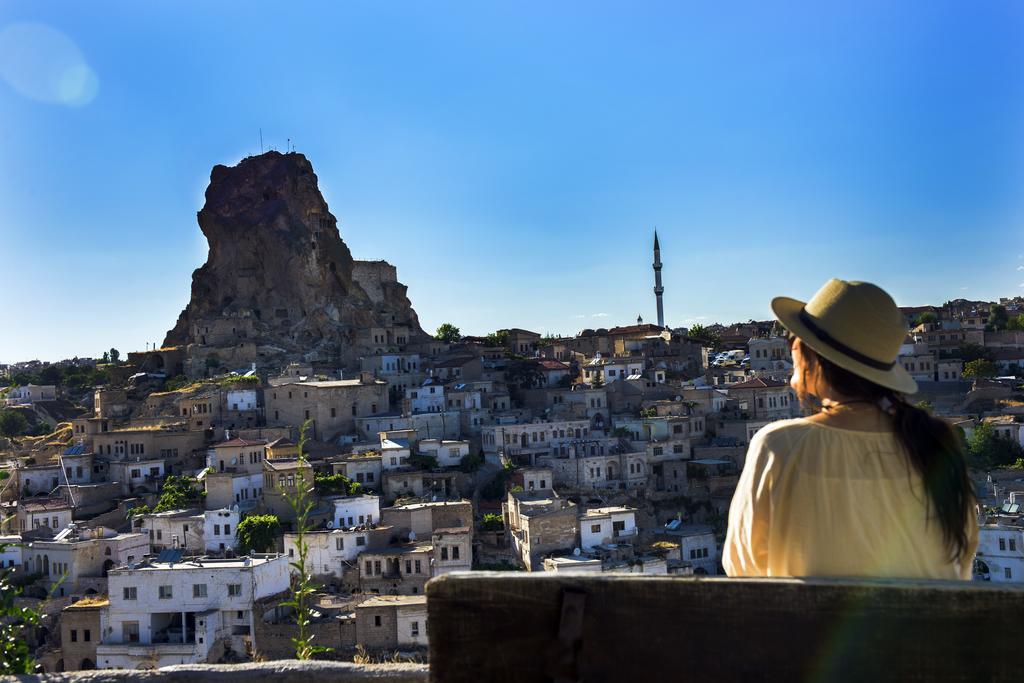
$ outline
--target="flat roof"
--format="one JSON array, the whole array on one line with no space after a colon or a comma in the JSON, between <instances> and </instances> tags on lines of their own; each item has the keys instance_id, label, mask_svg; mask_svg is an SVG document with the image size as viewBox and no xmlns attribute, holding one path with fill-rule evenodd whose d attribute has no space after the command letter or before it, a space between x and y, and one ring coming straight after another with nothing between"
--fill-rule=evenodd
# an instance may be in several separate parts
<instances>
[{"instance_id":1,"label":"flat roof","mask_svg":"<svg viewBox=\"0 0 1024 683\"><path fill-rule=\"evenodd\" d=\"M282 553L271 556L228 558L200 558L186 559L176 562L162 562L155 560L150 560L137 564L133 569L126 566L119 567L110 571L141 571L172 570L244 568L266 564L276 560L286 558Z\"/></svg>"},{"instance_id":2,"label":"flat roof","mask_svg":"<svg viewBox=\"0 0 1024 683\"><path fill-rule=\"evenodd\" d=\"M637 509L621 506L608 506L610 507L592 508L585 511L584 516L589 517L605 516L605 515L621 513L635 513Z\"/></svg>"},{"instance_id":3,"label":"flat roof","mask_svg":"<svg viewBox=\"0 0 1024 683\"><path fill-rule=\"evenodd\" d=\"M361 603L356 607L382 607L408 605L426 605L427 599L425 595L402 596L398 595L381 595L369 599Z\"/></svg>"}]
</instances>

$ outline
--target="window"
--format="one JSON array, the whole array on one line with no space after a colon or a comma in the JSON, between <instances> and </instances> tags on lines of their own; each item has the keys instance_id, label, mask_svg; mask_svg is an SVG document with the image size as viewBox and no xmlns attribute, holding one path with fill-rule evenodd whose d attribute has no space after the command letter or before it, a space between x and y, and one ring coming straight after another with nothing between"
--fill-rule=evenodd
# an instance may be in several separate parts
<instances>
[{"instance_id":1,"label":"window","mask_svg":"<svg viewBox=\"0 0 1024 683\"><path fill-rule=\"evenodd\" d=\"M123 587L123 600L137 600L137 587L131 586L132 587L125 586L127 587Z\"/></svg>"},{"instance_id":2,"label":"window","mask_svg":"<svg viewBox=\"0 0 1024 683\"><path fill-rule=\"evenodd\" d=\"M411 636L415 637L419 637L419 621L411 621Z\"/></svg>"},{"instance_id":3,"label":"window","mask_svg":"<svg viewBox=\"0 0 1024 683\"><path fill-rule=\"evenodd\" d=\"M374 618L374 626L379 628L382 624L382 619L380 615L375 615Z\"/></svg>"},{"instance_id":4,"label":"window","mask_svg":"<svg viewBox=\"0 0 1024 683\"><path fill-rule=\"evenodd\" d=\"M405 570L406 574L411 574L412 572L412 561L410 560L406 560L405 563Z\"/></svg>"},{"instance_id":5,"label":"window","mask_svg":"<svg viewBox=\"0 0 1024 683\"><path fill-rule=\"evenodd\" d=\"M219 524L215 524L214 527L214 534L216 535L220 535L220 530L221 528Z\"/></svg>"},{"instance_id":6,"label":"window","mask_svg":"<svg viewBox=\"0 0 1024 683\"><path fill-rule=\"evenodd\" d=\"M241 595L241 584L228 584L228 597L236 597Z\"/></svg>"},{"instance_id":7,"label":"window","mask_svg":"<svg viewBox=\"0 0 1024 683\"><path fill-rule=\"evenodd\" d=\"M192 588L193 598L207 598L207 584L193 584Z\"/></svg>"},{"instance_id":8,"label":"window","mask_svg":"<svg viewBox=\"0 0 1024 683\"><path fill-rule=\"evenodd\" d=\"M333 407L331 409L331 417L334 418L336 417L336 409L337 408Z\"/></svg>"},{"instance_id":9,"label":"window","mask_svg":"<svg viewBox=\"0 0 1024 683\"><path fill-rule=\"evenodd\" d=\"M224 535L230 535L231 531L231 529L230 524L225 524L224 527Z\"/></svg>"},{"instance_id":10,"label":"window","mask_svg":"<svg viewBox=\"0 0 1024 683\"><path fill-rule=\"evenodd\" d=\"M365 546L366 544L366 537L361 536L357 536L359 537L356 537L356 545L359 546Z\"/></svg>"},{"instance_id":11,"label":"window","mask_svg":"<svg viewBox=\"0 0 1024 683\"><path fill-rule=\"evenodd\" d=\"M421 571L421 561L416 559L414 563L415 567L415 573L420 575Z\"/></svg>"},{"instance_id":12,"label":"window","mask_svg":"<svg viewBox=\"0 0 1024 683\"><path fill-rule=\"evenodd\" d=\"M1010 567L1005 567L1004 570L1004 576L1007 580L1012 579L1012 571Z\"/></svg>"},{"instance_id":13,"label":"window","mask_svg":"<svg viewBox=\"0 0 1024 683\"><path fill-rule=\"evenodd\" d=\"M368 560L365 563L365 573L368 575L372 575L372 562Z\"/></svg>"},{"instance_id":14,"label":"window","mask_svg":"<svg viewBox=\"0 0 1024 683\"><path fill-rule=\"evenodd\" d=\"M1010 537L1009 542L1009 549L1012 553L1016 551L1016 539Z\"/></svg>"},{"instance_id":15,"label":"window","mask_svg":"<svg viewBox=\"0 0 1024 683\"><path fill-rule=\"evenodd\" d=\"M336 538L336 550L343 550L344 548L344 539L341 535Z\"/></svg>"},{"instance_id":16,"label":"window","mask_svg":"<svg viewBox=\"0 0 1024 683\"><path fill-rule=\"evenodd\" d=\"M378 575L381 574L381 561L375 559L374 564L374 573Z\"/></svg>"},{"instance_id":17,"label":"window","mask_svg":"<svg viewBox=\"0 0 1024 683\"><path fill-rule=\"evenodd\" d=\"M171 599L173 596L172 590L172 586L167 585L163 585L159 587L159 599Z\"/></svg>"},{"instance_id":18,"label":"window","mask_svg":"<svg viewBox=\"0 0 1024 683\"><path fill-rule=\"evenodd\" d=\"M86 642L91 642L91 630L89 629L83 629L83 641Z\"/></svg>"},{"instance_id":19,"label":"window","mask_svg":"<svg viewBox=\"0 0 1024 683\"><path fill-rule=\"evenodd\" d=\"M122 622L122 642L135 643L139 642L139 625L137 621L135 622Z\"/></svg>"},{"instance_id":20,"label":"window","mask_svg":"<svg viewBox=\"0 0 1024 683\"><path fill-rule=\"evenodd\" d=\"M451 550L452 555L451 555L453 560L457 560L460 559L459 547L457 546L453 546Z\"/></svg>"},{"instance_id":21,"label":"window","mask_svg":"<svg viewBox=\"0 0 1024 683\"><path fill-rule=\"evenodd\" d=\"M999 538L998 540L999 546L999 550L1001 551L1005 551L1006 549L1006 543L1004 538Z\"/></svg>"},{"instance_id":22,"label":"window","mask_svg":"<svg viewBox=\"0 0 1024 683\"><path fill-rule=\"evenodd\" d=\"M441 560L448 560L448 548L446 547L442 547L441 550Z\"/></svg>"},{"instance_id":23,"label":"window","mask_svg":"<svg viewBox=\"0 0 1024 683\"><path fill-rule=\"evenodd\" d=\"M70 638L71 642L77 642L78 640L78 633L76 629L71 629L70 632Z\"/></svg>"}]
</instances>

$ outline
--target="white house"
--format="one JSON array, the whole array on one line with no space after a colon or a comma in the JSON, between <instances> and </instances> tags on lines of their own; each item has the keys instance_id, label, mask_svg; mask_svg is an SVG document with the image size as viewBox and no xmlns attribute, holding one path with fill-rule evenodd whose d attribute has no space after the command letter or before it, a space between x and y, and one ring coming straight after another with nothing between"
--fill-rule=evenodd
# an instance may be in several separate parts
<instances>
[{"instance_id":1,"label":"white house","mask_svg":"<svg viewBox=\"0 0 1024 683\"><path fill-rule=\"evenodd\" d=\"M603 358L599 354L583 367L583 379L591 386L599 374L605 384L618 380L624 380L629 377L642 375L645 368L645 360L641 358Z\"/></svg>"},{"instance_id":2,"label":"white house","mask_svg":"<svg viewBox=\"0 0 1024 683\"><path fill-rule=\"evenodd\" d=\"M72 508L61 498L45 498L19 501L16 515L18 531L24 532L43 527L49 527L54 533L68 526L72 520Z\"/></svg>"},{"instance_id":3,"label":"white house","mask_svg":"<svg viewBox=\"0 0 1024 683\"><path fill-rule=\"evenodd\" d=\"M253 411L258 410L257 393L256 389L232 389L226 392L226 406L228 410L235 411Z\"/></svg>"},{"instance_id":4,"label":"white house","mask_svg":"<svg viewBox=\"0 0 1024 683\"><path fill-rule=\"evenodd\" d=\"M27 570L42 574L43 580L57 597L85 593L96 594L106 593L106 582L103 577L113 568L132 561L141 560L150 550L148 538L140 533L121 533L104 527L88 528L71 525L59 533L51 540L39 540L28 543L23 549L23 561Z\"/></svg>"},{"instance_id":5,"label":"white house","mask_svg":"<svg viewBox=\"0 0 1024 683\"><path fill-rule=\"evenodd\" d=\"M468 441L456 440L425 439L419 442L418 449L420 454L434 456L440 467L454 467L459 465L464 457L469 455L470 445Z\"/></svg>"},{"instance_id":6,"label":"white house","mask_svg":"<svg viewBox=\"0 0 1024 683\"><path fill-rule=\"evenodd\" d=\"M1009 521L998 520L994 523L988 523L980 527L978 547L975 558L975 569L977 578L996 583L1024 583L1024 527L1019 520Z\"/></svg>"},{"instance_id":7,"label":"white house","mask_svg":"<svg viewBox=\"0 0 1024 683\"><path fill-rule=\"evenodd\" d=\"M237 542L237 527L240 520L240 514L237 507L203 511L194 509L177 510L141 515L136 520L136 528L147 536L154 551L170 548L183 550L188 555L200 555L206 552L223 552L236 546Z\"/></svg>"},{"instance_id":8,"label":"white house","mask_svg":"<svg viewBox=\"0 0 1024 683\"><path fill-rule=\"evenodd\" d=\"M636 509L624 507L604 507L587 510L580 515L579 523L581 548L587 550L606 543L628 542L634 540L638 532L635 519L636 515Z\"/></svg>"},{"instance_id":9,"label":"white house","mask_svg":"<svg viewBox=\"0 0 1024 683\"><path fill-rule=\"evenodd\" d=\"M445 411L445 386L438 380L434 378L428 378L421 386L409 388L405 393L405 397L409 404L409 412L414 413L436 413Z\"/></svg>"},{"instance_id":10,"label":"white house","mask_svg":"<svg viewBox=\"0 0 1024 683\"><path fill-rule=\"evenodd\" d=\"M289 588L288 558L282 554L229 559L202 559L174 562L149 561L110 571L108 576L110 608L101 613L101 641L97 648L97 669L129 669L156 668L177 664L205 662L212 647L220 642L235 652L259 651L260 645L256 638L255 622L258 617L254 608L257 601L283 593Z\"/></svg>"},{"instance_id":11,"label":"white house","mask_svg":"<svg viewBox=\"0 0 1024 683\"><path fill-rule=\"evenodd\" d=\"M353 495L333 499L334 509L332 524L334 529L345 529L377 523L380 519L380 497L370 495Z\"/></svg>"},{"instance_id":12,"label":"white house","mask_svg":"<svg viewBox=\"0 0 1024 683\"><path fill-rule=\"evenodd\" d=\"M316 575L331 575L342 579L344 570L342 563L354 561L368 546L368 530L354 528L352 529L332 529L324 531L310 531L305 534L305 541L307 545L307 565L310 572ZM284 533L284 550L287 557L292 561L298 556L297 533Z\"/></svg>"},{"instance_id":13,"label":"white house","mask_svg":"<svg viewBox=\"0 0 1024 683\"><path fill-rule=\"evenodd\" d=\"M56 387L53 385L39 385L29 384L25 386L14 387L9 390L6 395L6 405L11 406L31 404L40 401L52 401L56 399Z\"/></svg>"},{"instance_id":14,"label":"white house","mask_svg":"<svg viewBox=\"0 0 1024 683\"><path fill-rule=\"evenodd\" d=\"M718 559L717 555L718 551L714 533L710 526L697 524L684 525L675 520L667 526L665 534L680 544L680 559L692 565L694 574L707 575L713 575L717 574Z\"/></svg>"},{"instance_id":15,"label":"white house","mask_svg":"<svg viewBox=\"0 0 1024 683\"><path fill-rule=\"evenodd\" d=\"M407 466L411 451L410 445L408 439L398 438L387 438L382 434L380 443L381 463L381 469L385 471L401 468Z\"/></svg>"},{"instance_id":16,"label":"white house","mask_svg":"<svg viewBox=\"0 0 1024 683\"><path fill-rule=\"evenodd\" d=\"M22 548L20 536L15 535L13 536L0 536L0 568L10 568L21 567L23 560Z\"/></svg>"}]
</instances>

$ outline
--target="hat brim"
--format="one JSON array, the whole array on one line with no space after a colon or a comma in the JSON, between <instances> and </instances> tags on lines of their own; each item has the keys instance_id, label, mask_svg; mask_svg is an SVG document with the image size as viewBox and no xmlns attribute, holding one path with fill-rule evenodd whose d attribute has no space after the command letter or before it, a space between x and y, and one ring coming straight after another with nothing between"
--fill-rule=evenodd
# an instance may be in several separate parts
<instances>
[{"instance_id":1,"label":"hat brim","mask_svg":"<svg viewBox=\"0 0 1024 683\"><path fill-rule=\"evenodd\" d=\"M881 370L864 364L833 348L818 338L800 319L800 314L806 303L787 297L775 297L771 303L772 310L779 321L785 328L813 350L836 365L862 378L889 389L909 396L918 392L918 384L898 362L889 370Z\"/></svg>"}]
</instances>

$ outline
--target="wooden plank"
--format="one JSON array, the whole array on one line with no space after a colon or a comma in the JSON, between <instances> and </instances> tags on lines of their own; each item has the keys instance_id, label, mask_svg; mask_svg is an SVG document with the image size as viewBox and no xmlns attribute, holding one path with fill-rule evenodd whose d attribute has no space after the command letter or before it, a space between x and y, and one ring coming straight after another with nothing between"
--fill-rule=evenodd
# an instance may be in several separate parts
<instances>
[{"instance_id":1,"label":"wooden plank","mask_svg":"<svg viewBox=\"0 0 1024 683\"><path fill-rule=\"evenodd\" d=\"M686 681L1020 681L1024 676L1018 651L1024 605L1024 589L954 582L747 579L488 573L447 574L427 584L431 680L445 683L467 681L619 681L645 678ZM583 618L577 643L562 616L565 592L582 592Z\"/></svg>"}]
</instances>

